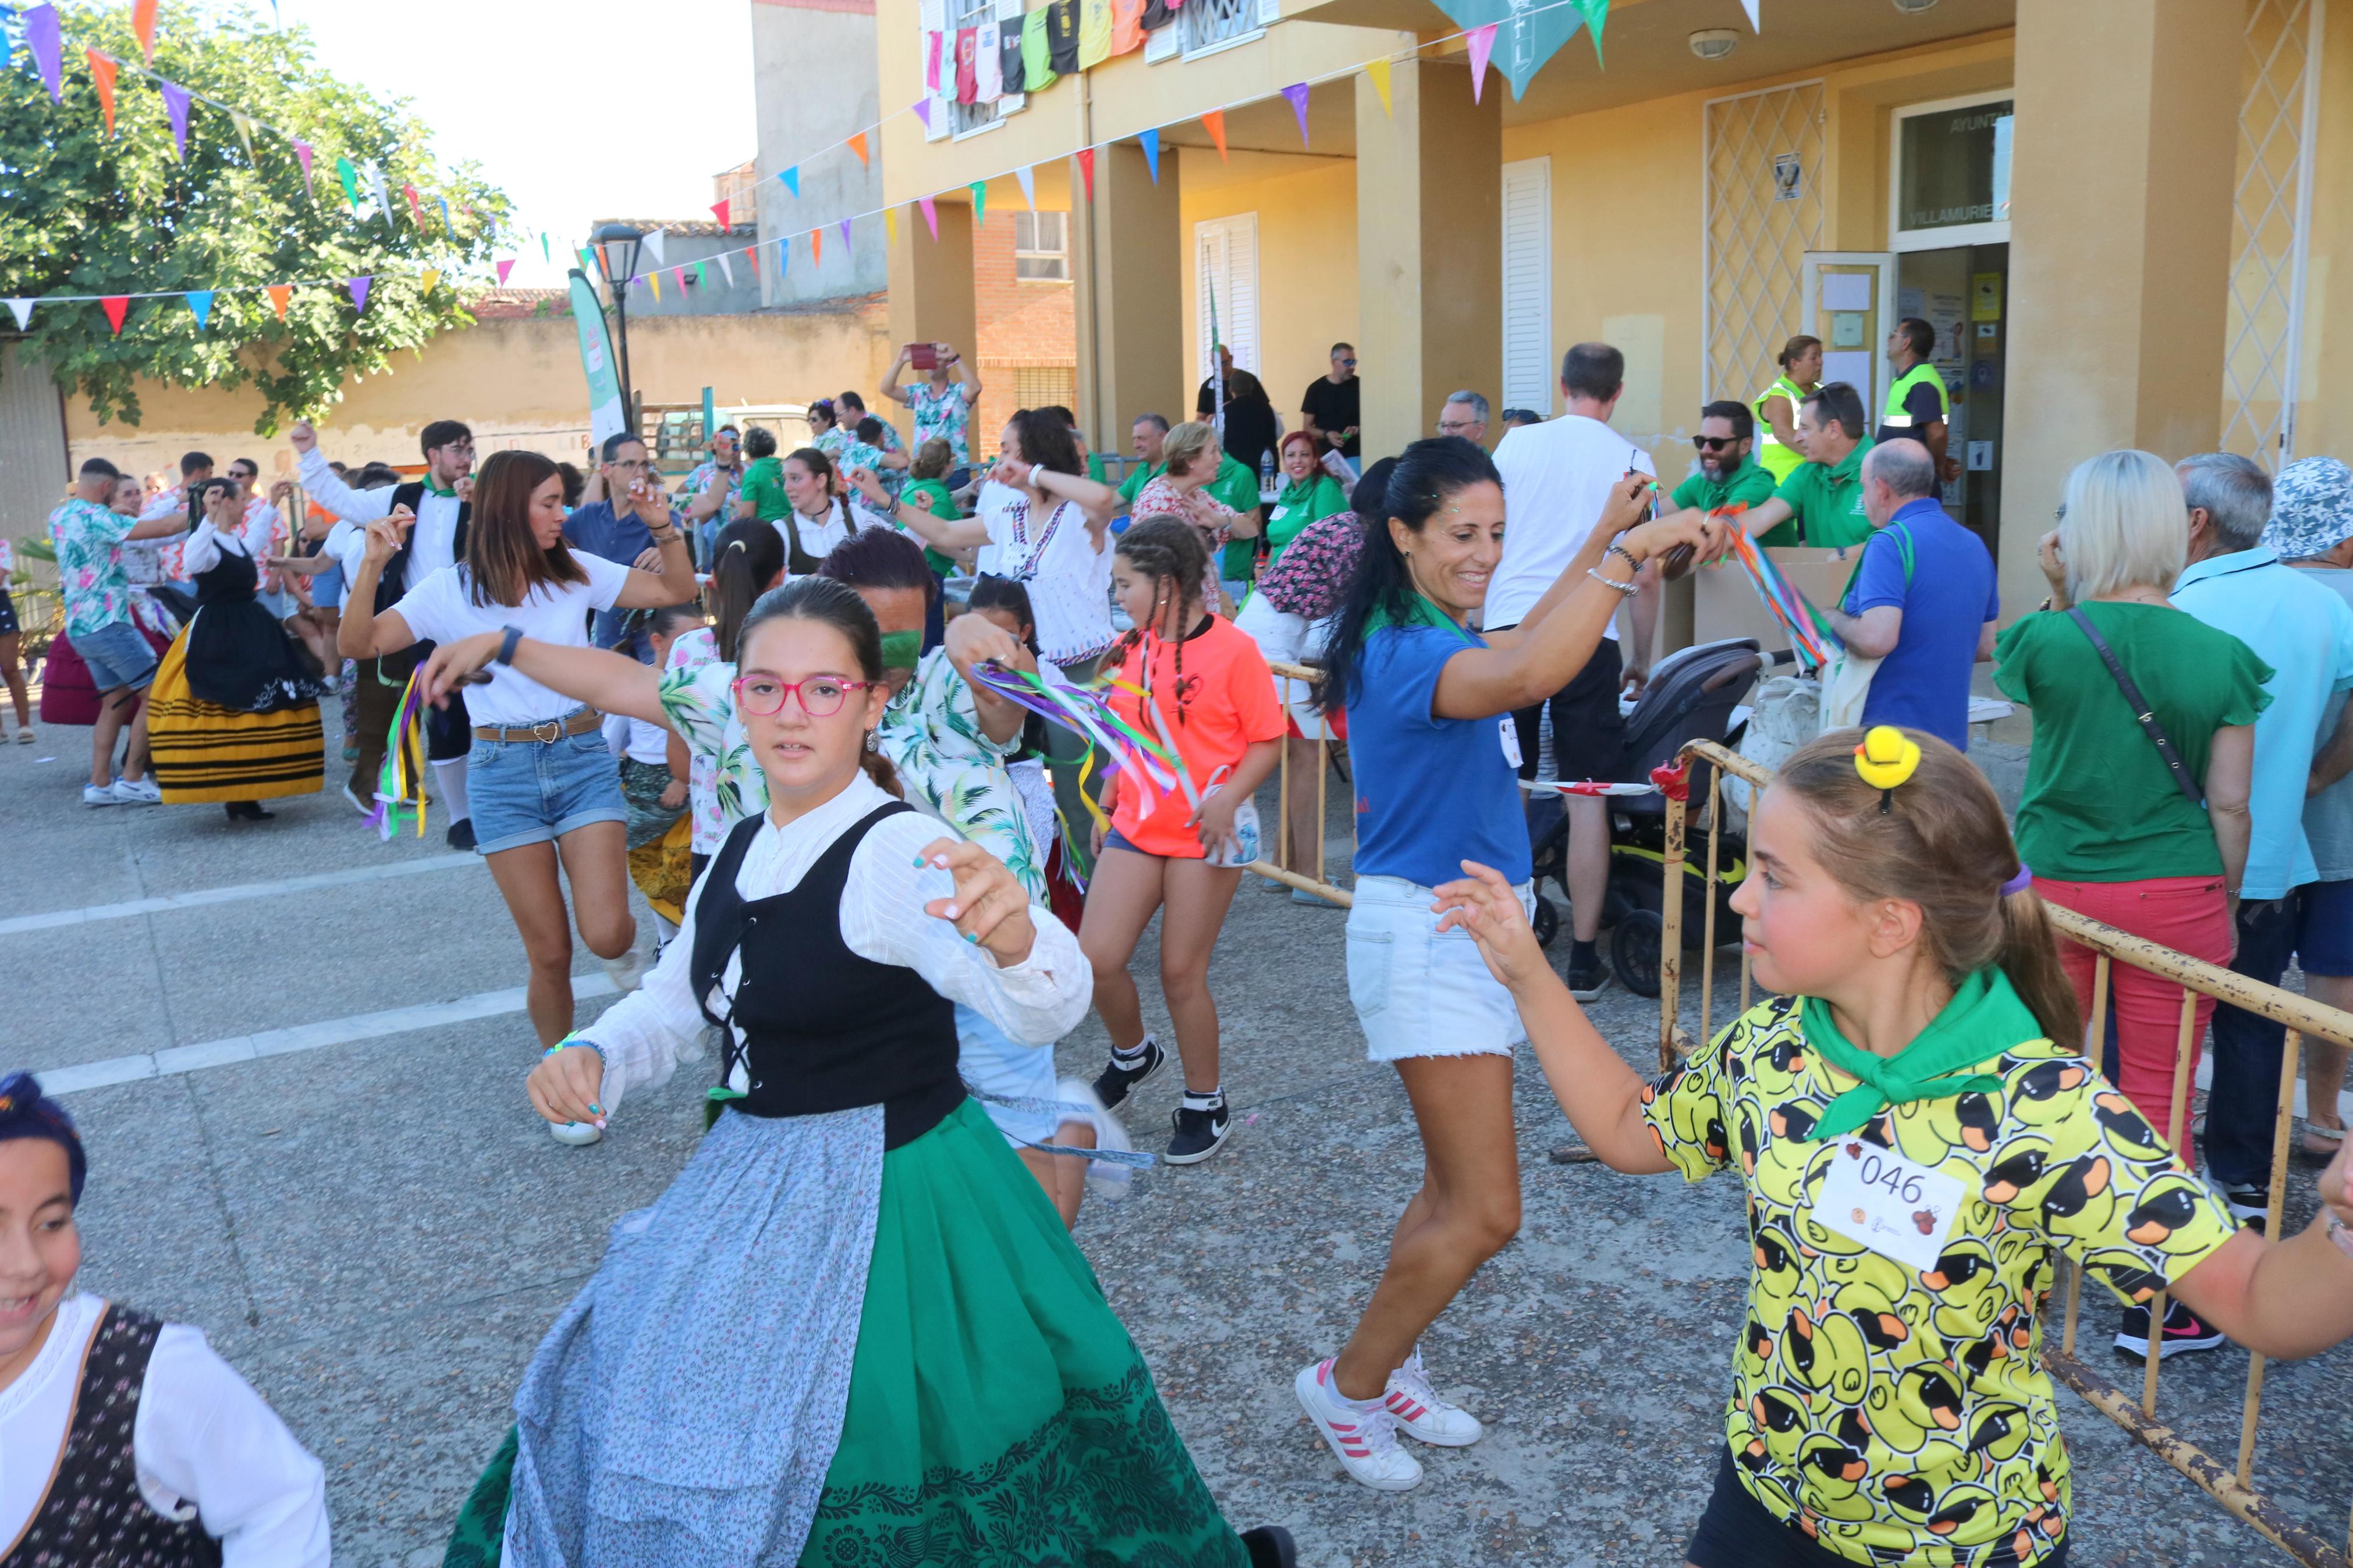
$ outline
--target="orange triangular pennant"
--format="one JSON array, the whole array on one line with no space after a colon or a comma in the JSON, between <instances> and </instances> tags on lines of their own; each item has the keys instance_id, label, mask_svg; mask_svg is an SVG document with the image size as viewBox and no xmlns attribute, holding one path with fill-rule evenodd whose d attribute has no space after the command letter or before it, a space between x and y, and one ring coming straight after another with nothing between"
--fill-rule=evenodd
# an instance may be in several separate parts
<instances>
[{"instance_id":1,"label":"orange triangular pennant","mask_svg":"<svg viewBox=\"0 0 2353 1568\"><path fill-rule=\"evenodd\" d=\"M1221 162L1229 158L1224 110L1217 110L1202 114L1199 118L1219 153Z\"/></svg>"},{"instance_id":2,"label":"orange triangular pennant","mask_svg":"<svg viewBox=\"0 0 2353 1568\"><path fill-rule=\"evenodd\" d=\"M809 234L812 267L821 266L822 237L822 230L812 230Z\"/></svg>"},{"instance_id":3,"label":"orange triangular pennant","mask_svg":"<svg viewBox=\"0 0 2353 1568\"><path fill-rule=\"evenodd\" d=\"M860 161L862 165L870 163L866 132L860 132L849 137L847 143Z\"/></svg>"},{"instance_id":4,"label":"orange triangular pennant","mask_svg":"<svg viewBox=\"0 0 2353 1568\"><path fill-rule=\"evenodd\" d=\"M116 62L92 47L86 49L86 58L100 103L107 135L111 137L114 131L116 110L115 96L116 76Z\"/></svg>"},{"instance_id":5,"label":"orange triangular pennant","mask_svg":"<svg viewBox=\"0 0 2353 1568\"><path fill-rule=\"evenodd\" d=\"M269 300L278 319L282 321L291 292L291 285L273 285L266 287L265 291Z\"/></svg>"},{"instance_id":6,"label":"orange triangular pennant","mask_svg":"<svg viewBox=\"0 0 2353 1568\"><path fill-rule=\"evenodd\" d=\"M152 67L158 5L156 0L133 0L132 22L133 30L142 45L145 62Z\"/></svg>"}]
</instances>

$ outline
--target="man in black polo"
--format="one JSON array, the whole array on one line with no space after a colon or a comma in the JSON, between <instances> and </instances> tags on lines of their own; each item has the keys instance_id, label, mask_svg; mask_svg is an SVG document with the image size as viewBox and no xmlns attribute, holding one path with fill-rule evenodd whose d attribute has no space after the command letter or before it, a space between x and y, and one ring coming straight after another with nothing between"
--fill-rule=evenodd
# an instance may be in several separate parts
<instances>
[{"instance_id":1,"label":"man in black polo","mask_svg":"<svg viewBox=\"0 0 2353 1568\"><path fill-rule=\"evenodd\" d=\"M1303 428L1317 442L1319 454L1335 452L1346 460L1351 472L1359 470L1360 384L1356 371L1357 362L1353 345L1338 342L1330 349L1330 372L1310 383L1302 396Z\"/></svg>"}]
</instances>

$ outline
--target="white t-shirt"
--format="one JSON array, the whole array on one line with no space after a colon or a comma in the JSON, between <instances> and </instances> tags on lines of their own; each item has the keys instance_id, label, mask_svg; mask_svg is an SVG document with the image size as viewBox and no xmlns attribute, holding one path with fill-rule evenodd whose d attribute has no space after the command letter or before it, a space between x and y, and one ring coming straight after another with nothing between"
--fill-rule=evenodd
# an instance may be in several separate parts
<instances>
[{"instance_id":1,"label":"white t-shirt","mask_svg":"<svg viewBox=\"0 0 2353 1568\"><path fill-rule=\"evenodd\" d=\"M140 1491L151 1508L171 1518L194 1514L206 1532L222 1541L224 1568L327 1568L331 1546L322 1468L260 1396L189 1325L167 1324L161 1329L148 1365L132 1434L132 1453ZM0 1394L0 1541L15 1541L46 1496L79 1387L85 1352L105 1301L79 1293L60 1300L47 1338L31 1363Z\"/></svg>"},{"instance_id":2,"label":"white t-shirt","mask_svg":"<svg viewBox=\"0 0 2353 1568\"><path fill-rule=\"evenodd\" d=\"M628 575L628 567L575 550L570 555L588 574L587 584L540 584L517 607L476 604L470 595L468 569L462 564L442 567L423 579L393 606L417 639L445 643L512 625L534 641L575 647L588 647L588 612L613 608ZM564 717L583 706L578 700L557 693L512 668L492 663L488 668L493 679L489 685L465 688L465 701L470 722L480 726L521 727Z\"/></svg>"},{"instance_id":3,"label":"white t-shirt","mask_svg":"<svg viewBox=\"0 0 2353 1568\"><path fill-rule=\"evenodd\" d=\"M1622 479L1630 468L1655 477L1651 456L1604 423L1584 416L1566 415L1543 424L1507 430L1493 457L1503 480L1507 511L1504 550L1480 618L1484 626L1499 630L1517 625L1560 576L1603 512L1610 488ZM1612 639L1619 636L1614 620L1606 632Z\"/></svg>"},{"instance_id":4,"label":"white t-shirt","mask_svg":"<svg viewBox=\"0 0 2353 1568\"><path fill-rule=\"evenodd\" d=\"M666 764L668 758L668 742L671 732L666 727L628 715L611 714L605 719L602 731L606 742L617 759L626 759L649 764Z\"/></svg>"},{"instance_id":5,"label":"white t-shirt","mask_svg":"<svg viewBox=\"0 0 2353 1568\"><path fill-rule=\"evenodd\" d=\"M1103 652L1116 639L1109 607L1113 542L1106 531L1099 550L1082 508L1071 501L1058 502L1042 519L1034 516L1027 494L990 480L980 489L976 509L997 552L991 570L1027 585L1041 654L1059 663L1075 663Z\"/></svg>"}]
</instances>

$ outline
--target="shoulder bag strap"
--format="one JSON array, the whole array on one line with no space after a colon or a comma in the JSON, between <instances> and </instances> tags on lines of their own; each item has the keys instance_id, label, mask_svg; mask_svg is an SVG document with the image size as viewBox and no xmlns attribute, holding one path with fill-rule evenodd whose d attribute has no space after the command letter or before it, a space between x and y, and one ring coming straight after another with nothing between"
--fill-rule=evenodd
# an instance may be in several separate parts
<instances>
[{"instance_id":1,"label":"shoulder bag strap","mask_svg":"<svg viewBox=\"0 0 2353 1568\"><path fill-rule=\"evenodd\" d=\"M2206 803L2202 790L2191 776L2179 754L2156 718L2142 693L2081 606L2074 606L2065 612L2091 642L2133 711L2136 719L2167 765L2184 797L2203 810Z\"/></svg>"}]
</instances>

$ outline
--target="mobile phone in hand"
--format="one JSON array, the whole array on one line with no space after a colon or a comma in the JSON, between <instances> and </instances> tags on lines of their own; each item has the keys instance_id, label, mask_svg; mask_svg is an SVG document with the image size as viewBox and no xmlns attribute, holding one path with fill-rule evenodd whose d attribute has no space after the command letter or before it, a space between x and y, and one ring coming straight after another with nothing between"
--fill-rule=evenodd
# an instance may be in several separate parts
<instances>
[{"instance_id":1,"label":"mobile phone in hand","mask_svg":"<svg viewBox=\"0 0 2353 1568\"><path fill-rule=\"evenodd\" d=\"M934 342L910 342L906 348L912 368L927 372L935 369L938 363L936 346Z\"/></svg>"}]
</instances>

